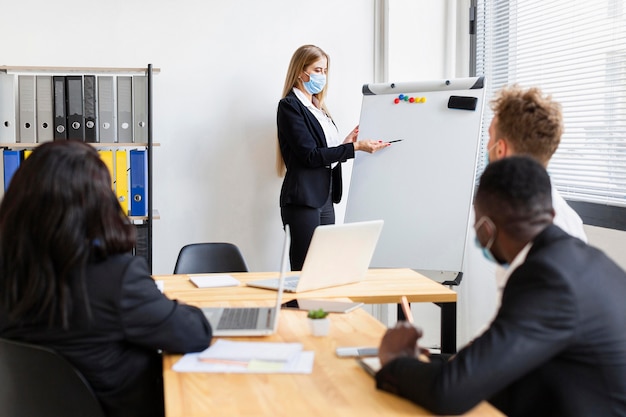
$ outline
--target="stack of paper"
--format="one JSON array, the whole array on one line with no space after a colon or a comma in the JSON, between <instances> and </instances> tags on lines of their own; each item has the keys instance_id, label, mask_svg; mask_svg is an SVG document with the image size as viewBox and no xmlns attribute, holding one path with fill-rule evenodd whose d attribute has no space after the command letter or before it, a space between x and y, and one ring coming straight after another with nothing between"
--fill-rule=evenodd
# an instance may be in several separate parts
<instances>
[{"instance_id":1,"label":"stack of paper","mask_svg":"<svg viewBox=\"0 0 626 417\"><path fill-rule=\"evenodd\" d=\"M239 281L230 275L195 275L190 277L190 281L195 284L199 288L209 288L218 287L237 286L241 283Z\"/></svg>"},{"instance_id":2,"label":"stack of paper","mask_svg":"<svg viewBox=\"0 0 626 417\"><path fill-rule=\"evenodd\" d=\"M220 339L203 352L184 355L172 368L178 372L208 372L231 373L311 373L313 364L314 352L310 351L303 351L300 343L245 342L231 341Z\"/></svg>"}]
</instances>

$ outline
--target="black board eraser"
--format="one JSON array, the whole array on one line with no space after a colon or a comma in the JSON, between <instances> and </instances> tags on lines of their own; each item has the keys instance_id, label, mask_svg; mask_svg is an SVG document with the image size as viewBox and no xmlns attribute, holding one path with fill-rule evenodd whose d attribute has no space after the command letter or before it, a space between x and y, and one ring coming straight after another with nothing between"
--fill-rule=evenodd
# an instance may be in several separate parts
<instances>
[{"instance_id":1,"label":"black board eraser","mask_svg":"<svg viewBox=\"0 0 626 417\"><path fill-rule=\"evenodd\" d=\"M478 99L476 97L458 96L450 96L448 102L448 108L453 109L470 110L475 112L477 104Z\"/></svg>"}]
</instances>

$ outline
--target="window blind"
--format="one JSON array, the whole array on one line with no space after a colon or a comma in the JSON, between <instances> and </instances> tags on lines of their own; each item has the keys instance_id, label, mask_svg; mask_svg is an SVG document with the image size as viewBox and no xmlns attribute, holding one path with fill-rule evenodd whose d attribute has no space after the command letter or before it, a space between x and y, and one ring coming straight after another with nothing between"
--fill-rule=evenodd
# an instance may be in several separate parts
<instances>
[{"instance_id":1,"label":"window blind","mask_svg":"<svg viewBox=\"0 0 626 417\"><path fill-rule=\"evenodd\" d=\"M562 0L476 0L476 75L485 75L487 87L486 95L490 100L496 91L505 85L516 83L523 87L538 86L562 105L565 129L558 149L548 167L553 183L566 199L612 206L626 207L626 31L625 0L566 1ZM483 151L489 138L487 132L492 116L491 109L486 105L482 131ZM485 158L478 172L484 169Z\"/></svg>"}]
</instances>

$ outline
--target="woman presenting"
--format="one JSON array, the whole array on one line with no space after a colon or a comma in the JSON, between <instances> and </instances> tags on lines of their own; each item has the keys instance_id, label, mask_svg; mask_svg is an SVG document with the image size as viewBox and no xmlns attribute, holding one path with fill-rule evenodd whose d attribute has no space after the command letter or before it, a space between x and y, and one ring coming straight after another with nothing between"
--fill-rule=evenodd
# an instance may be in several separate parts
<instances>
[{"instance_id":1,"label":"woman presenting","mask_svg":"<svg viewBox=\"0 0 626 417\"><path fill-rule=\"evenodd\" d=\"M327 109L325 103L329 57L322 49L313 45L304 45L297 49L291 58L283 90L283 97L278 104L277 119L279 154L277 161L278 172L285 175L280 196L281 217L283 225L290 224L292 242L290 252L291 270L301 270L314 230L317 226L336 222L333 203L341 201L341 163L354 156L356 150L371 153L388 146L387 142L368 140L357 140L358 126L342 141L339 136L338 130Z\"/></svg>"}]
</instances>

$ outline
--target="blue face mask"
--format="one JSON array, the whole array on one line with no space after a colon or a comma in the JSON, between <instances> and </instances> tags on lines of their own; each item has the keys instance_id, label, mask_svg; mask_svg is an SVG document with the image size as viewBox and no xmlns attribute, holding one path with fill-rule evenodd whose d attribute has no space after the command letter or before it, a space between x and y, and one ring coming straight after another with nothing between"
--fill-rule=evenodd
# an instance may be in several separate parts
<instances>
[{"instance_id":1,"label":"blue face mask","mask_svg":"<svg viewBox=\"0 0 626 417\"><path fill-rule=\"evenodd\" d=\"M475 243L478 248L482 250L483 257L489 261L496 264L500 265L505 268L508 268L509 264L505 261L500 261L495 257L490 249L492 245L495 240L495 235L489 239L487 245L483 247L480 242L477 236L475 236ZM475 229L478 230L483 223L489 221L494 229L495 231L495 226L488 217L482 217L476 224Z\"/></svg>"},{"instance_id":2,"label":"blue face mask","mask_svg":"<svg viewBox=\"0 0 626 417\"><path fill-rule=\"evenodd\" d=\"M487 148L484 156L484 160L483 164L485 169L489 164L491 162L489 158L489 155L492 149L493 149L497 146L497 142L492 145L492 146Z\"/></svg>"},{"instance_id":3,"label":"blue face mask","mask_svg":"<svg viewBox=\"0 0 626 417\"><path fill-rule=\"evenodd\" d=\"M311 94L316 94L322 91L326 83L326 76L322 74L314 73L308 74L305 72L309 77L309 81L303 83L306 90Z\"/></svg>"},{"instance_id":4,"label":"blue face mask","mask_svg":"<svg viewBox=\"0 0 626 417\"><path fill-rule=\"evenodd\" d=\"M490 249L481 245L479 240L477 236L475 238L475 244L477 248L481 249L483 255L486 260L493 263L498 264L506 268L507 265L500 262L495 258Z\"/></svg>"}]
</instances>

